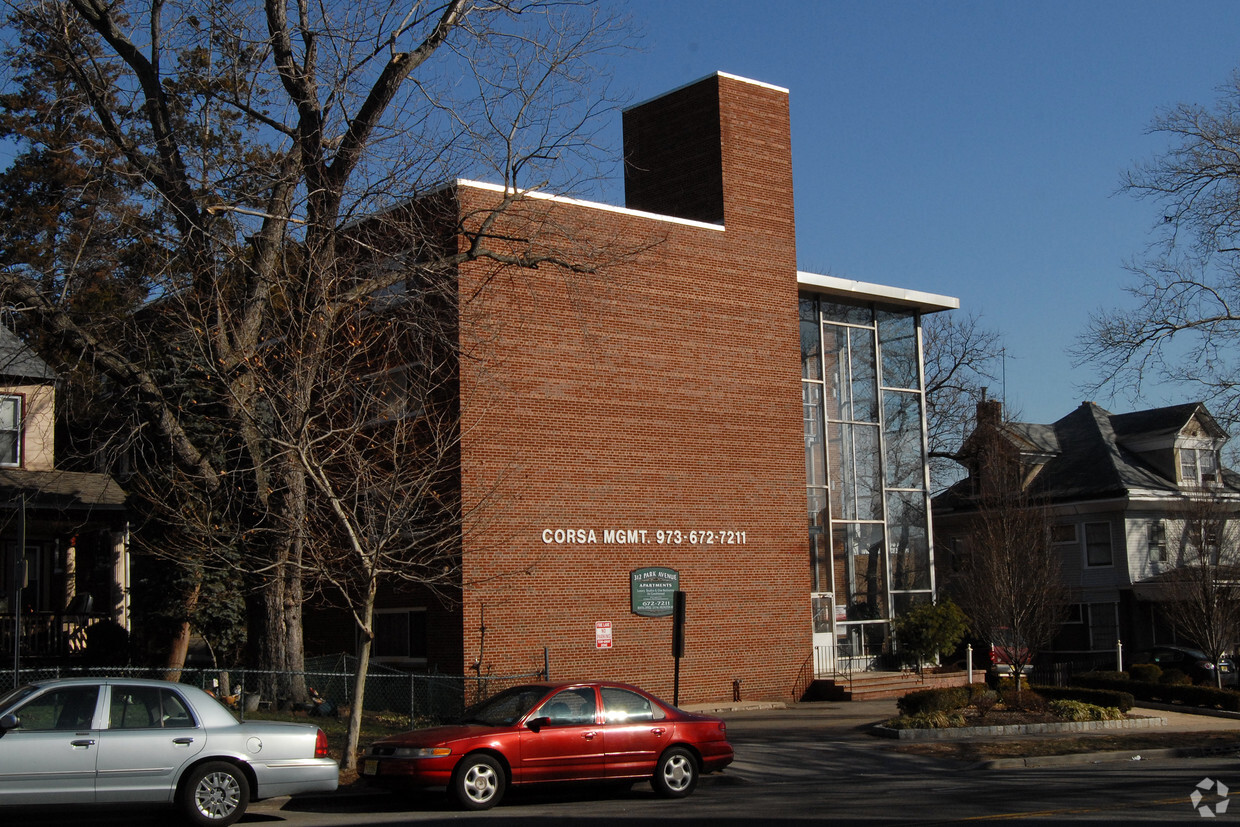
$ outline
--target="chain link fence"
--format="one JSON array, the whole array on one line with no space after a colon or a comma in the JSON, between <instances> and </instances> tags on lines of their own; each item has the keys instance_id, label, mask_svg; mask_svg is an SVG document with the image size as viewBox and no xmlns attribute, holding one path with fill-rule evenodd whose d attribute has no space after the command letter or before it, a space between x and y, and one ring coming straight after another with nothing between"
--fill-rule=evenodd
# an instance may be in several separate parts
<instances>
[{"instance_id":1,"label":"chain link fence","mask_svg":"<svg viewBox=\"0 0 1240 827\"><path fill-rule=\"evenodd\" d=\"M410 673L371 663L366 681L363 703L363 712L406 716L412 725L446 721L459 717L463 709L508 687L543 679L543 671L505 676L457 676L432 673ZM257 689L273 676L291 678L293 673L248 669L186 668L180 670L179 682L205 689L232 702L241 715L284 706L285 699L262 698ZM345 715L352 707L356 658L344 655L307 659L305 671L299 673L306 685L325 701L333 714ZM164 679L168 674L167 667L91 667L62 666L22 669L16 679L13 670L0 672L0 696L17 686L32 681L72 677L96 677Z\"/></svg>"}]
</instances>

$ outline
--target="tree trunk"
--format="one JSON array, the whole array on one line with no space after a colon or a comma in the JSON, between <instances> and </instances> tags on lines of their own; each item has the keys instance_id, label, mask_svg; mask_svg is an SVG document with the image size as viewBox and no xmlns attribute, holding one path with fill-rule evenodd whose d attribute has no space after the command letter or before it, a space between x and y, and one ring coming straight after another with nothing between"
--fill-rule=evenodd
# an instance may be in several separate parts
<instances>
[{"instance_id":1,"label":"tree trunk","mask_svg":"<svg viewBox=\"0 0 1240 827\"><path fill-rule=\"evenodd\" d=\"M341 766L345 770L355 770L357 765L357 751L362 721L366 679L368 674L369 660L373 638L373 615L377 585L372 578L369 584L362 609L363 627L359 630L361 639L358 651L358 659L354 676L353 700L348 722L346 740Z\"/></svg>"},{"instance_id":2,"label":"tree trunk","mask_svg":"<svg viewBox=\"0 0 1240 827\"><path fill-rule=\"evenodd\" d=\"M179 682L186 661L191 635L191 625L190 618L196 609L201 589L201 578L199 577L194 584L190 592L185 599L184 612L185 618L182 622L176 635L172 640L165 666L164 680Z\"/></svg>"}]
</instances>

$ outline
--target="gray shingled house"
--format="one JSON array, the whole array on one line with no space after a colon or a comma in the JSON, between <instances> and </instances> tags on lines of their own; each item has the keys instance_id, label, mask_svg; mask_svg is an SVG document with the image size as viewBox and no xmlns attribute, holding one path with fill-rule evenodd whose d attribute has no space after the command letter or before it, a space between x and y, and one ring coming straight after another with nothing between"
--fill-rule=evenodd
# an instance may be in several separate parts
<instances>
[{"instance_id":1,"label":"gray shingled house","mask_svg":"<svg viewBox=\"0 0 1240 827\"><path fill-rule=\"evenodd\" d=\"M107 474L62 470L56 466L55 447L57 376L44 361L4 327L0 326L0 589L0 656L12 663L14 638L20 627L22 666L76 659L88 655L88 640L100 641L90 647L101 657L115 659L114 648L130 628L128 530L125 491Z\"/></svg>"},{"instance_id":2,"label":"gray shingled house","mask_svg":"<svg viewBox=\"0 0 1240 827\"><path fill-rule=\"evenodd\" d=\"M1051 510L1051 541L1061 553L1061 565L1071 603L1068 618L1046 660L1114 668L1121 642L1126 662L1153 645L1179 642L1165 614L1170 605L1157 585L1177 564L1175 550L1185 531L1185 514L1204 499L1240 513L1240 477L1222 466L1219 453L1229 437L1200 402L1114 415L1089 401L1051 425L1003 421L1001 404L989 400L978 405L977 425L957 457L969 474L932 500L939 583L950 585L953 553L965 553L968 528L976 514L977 448L983 439L998 438L1017 461L1025 490Z\"/></svg>"}]
</instances>

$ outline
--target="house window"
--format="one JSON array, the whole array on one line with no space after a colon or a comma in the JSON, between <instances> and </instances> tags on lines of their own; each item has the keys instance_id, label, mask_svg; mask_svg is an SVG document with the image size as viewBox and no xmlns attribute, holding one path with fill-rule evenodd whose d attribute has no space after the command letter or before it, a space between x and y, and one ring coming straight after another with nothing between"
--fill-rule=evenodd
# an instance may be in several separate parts
<instances>
[{"instance_id":1,"label":"house window","mask_svg":"<svg viewBox=\"0 0 1240 827\"><path fill-rule=\"evenodd\" d=\"M1166 526L1162 520L1154 520L1149 527L1149 558L1151 562L1167 562Z\"/></svg>"},{"instance_id":2,"label":"house window","mask_svg":"<svg viewBox=\"0 0 1240 827\"><path fill-rule=\"evenodd\" d=\"M372 650L373 657L377 660L396 661L425 661L427 654L426 609L387 609L375 610L375 635Z\"/></svg>"},{"instance_id":3,"label":"house window","mask_svg":"<svg viewBox=\"0 0 1240 827\"><path fill-rule=\"evenodd\" d=\"M1077 543L1076 524L1053 525L1050 530L1052 543L1056 544Z\"/></svg>"},{"instance_id":4,"label":"house window","mask_svg":"<svg viewBox=\"0 0 1240 827\"><path fill-rule=\"evenodd\" d=\"M421 403L414 398L415 392L412 369L405 366L366 376L360 384L357 405L361 421L369 424L388 422L416 415L422 411Z\"/></svg>"},{"instance_id":5,"label":"house window","mask_svg":"<svg viewBox=\"0 0 1240 827\"><path fill-rule=\"evenodd\" d=\"M1082 604L1076 603L1067 605L1063 624L1084 624L1084 613Z\"/></svg>"},{"instance_id":6,"label":"house window","mask_svg":"<svg viewBox=\"0 0 1240 827\"><path fill-rule=\"evenodd\" d=\"M2 395L0 399L0 465L14 466L21 464L22 456L22 434L21 421L22 397L14 395Z\"/></svg>"},{"instance_id":7,"label":"house window","mask_svg":"<svg viewBox=\"0 0 1240 827\"><path fill-rule=\"evenodd\" d=\"M1211 484L1218 481L1218 469L1219 465L1217 452L1213 449L1201 448L1185 448L1179 448L1181 484Z\"/></svg>"},{"instance_id":8,"label":"house window","mask_svg":"<svg viewBox=\"0 0 1240 827\"><path fill-rule=\"evenodd\" d=\"M1105 522L1085 524L1086 566L1110 566L1113 562L1110 524Z\"/></svg>"}]
</instances>

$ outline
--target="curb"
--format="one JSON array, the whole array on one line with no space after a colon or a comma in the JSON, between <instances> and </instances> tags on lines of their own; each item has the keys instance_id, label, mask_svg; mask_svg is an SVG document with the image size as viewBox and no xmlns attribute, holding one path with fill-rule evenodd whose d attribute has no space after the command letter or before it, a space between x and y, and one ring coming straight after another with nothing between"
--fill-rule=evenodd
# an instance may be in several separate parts
<instances>
[{"instance_id":1,"label":"curb","mask_svg":"<svg viewBox=\"0 0 1240 827\"><path fill-rule=\"evenodd\" d=\"M1013 769L1101 763L1111 761L1136 761L1162 759L1205 757L1236 752L1236 747L1197 748L1171 748L1147 750L1137 753L1129 751L1087 752L1058 755L995 759L980 762L970 765L970 769Z\"/></svg>"},{"instance_id":2,"label":"curb","mask_svg":"<svg viewBox=\"0 0 1240 827\"><path fill-rule=\"evenodd\" d=\"M1118 729L1144 729L1166 726L1167 719L1159 717L1143 717L1119 720L980 726L933 729L894 729L879 724L874 727L875 734L904 741L950 741L997 736L1030 735L1087 732Z\"/></svg>"}]
</instances>

